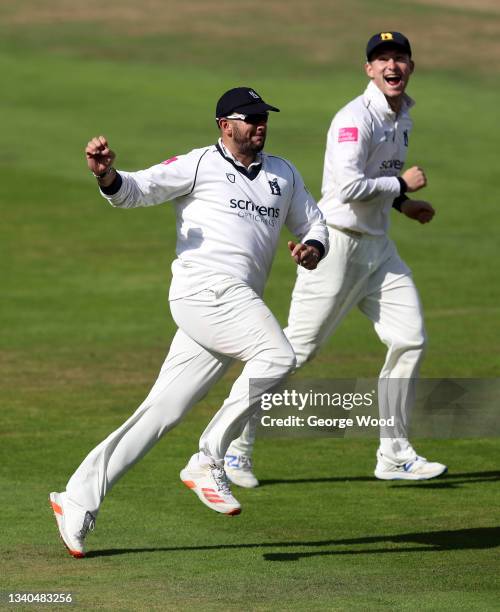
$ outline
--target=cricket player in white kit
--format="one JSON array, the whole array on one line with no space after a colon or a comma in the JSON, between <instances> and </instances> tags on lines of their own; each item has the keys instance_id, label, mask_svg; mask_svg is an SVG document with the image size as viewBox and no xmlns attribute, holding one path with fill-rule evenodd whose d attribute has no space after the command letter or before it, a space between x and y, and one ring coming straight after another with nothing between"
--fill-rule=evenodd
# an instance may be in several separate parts
<instances>
[{"instance_id":1,"label":"cricket player in white kit","mask_svg":"<svg viewBox=\"0 0 500 612\"><path fill-rule=\"evenodd\" d=\"M295 366L295 355L279 324L261 298L283 225L300 238L299 244L289 243L292 258L303 267L313 269L328 250L328 235L324 219L297 170L286 160L262 152L266 136L268 112L279 110L267 104L252 88L240 87L226 92L217 103L216 116L221 135L217 144L192 151L138 172L115 171L112 166L115 156L103 136L93 138L86 147L88 166L97 179L103 196L114 206L124 208L154 205L174 200L177 216L177 258L172 265L173 275L169 298L172 315L179 327L157 380L146 399L126 422L90 452L68 482L64 493L51 493L50 500L64 543L74 557L84 556L84 538L92 527L104 497L123 474L137 461L199 401L224 373L235 358L246 364L227 398L201 436L198 450L181 472L181 479L210 509L229 515L239 514L241 507L232 494L224 472L224 456L231 441L238 436L255 408L249 395L249 379L269 380L270 385L288 374Z\"/></svg>"},{"instance_id":2,"label":"cricket player in white kit","mask_svg":"<svg viewBox=\"0 0 500 612\"><path fill-rule=\"evenodd\" d=\"M320 207L326 218L330 237L330 253L313 272L299 269L285 332L296 354L298 368L311 359L351 309L356 306L373 321L375 331L388 349L386 359L380 374L378 399L381 418L395 416L402 432L396 437L386 437L387 429L380 440L375 475L378 479L429 479L444 473L447 466L419 457L407 437L408 420L414 400L415 384L426 341L421 304L409 269L399 256L395 246L388 236L389 216L393 207L412 219L422 223L431 221L435 211L428 202L408 199L406 193L418 191L427 184L422 168L412 167L399 176L405 162L412 125L409 111L415 102L404 93L414 68L409 40L399 32L385 32L373 36L367 44L365 69L370 81L364 93L349 103L336 114L328 132ZM239 439L233 442L226 456L226 473L233 482L245 487L258 486L251 463L258 413L249 422Z\"/></svg>"}]
</instances>

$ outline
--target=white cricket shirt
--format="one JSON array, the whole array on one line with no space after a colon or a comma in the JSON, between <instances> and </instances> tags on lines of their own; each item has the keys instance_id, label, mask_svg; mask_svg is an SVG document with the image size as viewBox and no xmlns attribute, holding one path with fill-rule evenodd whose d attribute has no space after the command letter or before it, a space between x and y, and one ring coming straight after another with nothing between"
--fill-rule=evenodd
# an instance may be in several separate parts
<instances>
[{"instance_id":1,"label":"white cricket shirt","mask_svg":"<svg viewBox=\"0 0 500 612\"><path fill-rule=\"evenodd\" d=\"M400 175L405 163L412 124L408 111L414 104L412 99L405 95L401 111L397 115L390 107L384 95L377 86L370 82L364 93L346 105L335 115L327 136L321 199L318 204L325 216L328 224L373 235L384 235L388 230L390 213L394 199L400 195L400 185L396 177Z\"/></svg>"},{"instance_id":2,"label":"white cricket shirt","mask_svg":"<svg viewBox=\"0 0 500 612\"><path fill-rule=\"evenodd\" d=\"M136 172L118 171L123 180L120 189L112 195L101 194L114 206L126 208L154 205L173 200L176 207L177 241L176 248L177 258L172 265L173 277L169 296L171 300L193 294L212 285L220 275L235 277L249 285L257 294L262 295L276 249L281 229L284 224L302 241L317 240L328 250L328 236L325 221L311 194L307 190L300 175L291 163L282 158L262 153L248 171L232 157L219 140L219 144L193 150L187 154L176 156L150 168Z\"/></svg>"}]
</instances>

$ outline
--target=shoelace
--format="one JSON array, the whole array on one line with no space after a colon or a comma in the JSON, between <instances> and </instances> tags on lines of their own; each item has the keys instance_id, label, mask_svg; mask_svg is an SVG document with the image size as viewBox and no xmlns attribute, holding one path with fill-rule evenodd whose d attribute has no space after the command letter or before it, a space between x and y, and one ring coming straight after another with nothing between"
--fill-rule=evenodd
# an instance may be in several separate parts
<instances>
[{"instance_id":1,"label":"shoelace","mask_svg":"<svg viewBox=\"0 0 500 612\"><path fill-rule=\"evenodd\" d=\"M240 469L247 470L251 471L252 467L252 462L251 458L247 456L241 455L239 458L239 465Z\"/></svg>"},{"instance_id":2,"label":"shoelace","mask_svg":"<svg viewBox=\"0 0 500 612\"><path fill-rule=\"evenodd\" d=\"M214 466L211 468L211 472L217 486L217 489L224 494L231 495L231 491L225 472L223 468L219 466Z\"/></svg>"},{"instance_id":3,"label":"shoelace","mask_svg":"<svg viewBox=\"0 0 500 612\"><path fill-rule=\"evenodd\" d=\"M409 471L412 466L419 463L423 463L427 462L426 458L417 455L415 459L413 461L406 463L403 467L405 471Z\"/></svg>"},{"instance_id":4,"label":"shoelace","mask_svg":"<svg viewBox=\"0 0 500 612\"><path fill-rule=\"evenodd\" d=\"M85 538L89 530L93 532L95 525L95 518L91 513L87 511L85 515L83 525L80 531L80 536L83 540Z\"/></svg>"}]
</instances>

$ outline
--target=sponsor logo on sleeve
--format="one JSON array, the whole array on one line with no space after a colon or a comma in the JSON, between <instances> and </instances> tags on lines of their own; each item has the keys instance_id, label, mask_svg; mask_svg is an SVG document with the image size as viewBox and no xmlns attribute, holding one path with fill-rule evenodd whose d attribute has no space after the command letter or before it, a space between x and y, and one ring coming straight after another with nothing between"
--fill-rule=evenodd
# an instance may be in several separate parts
<instances>
[{"instance_id":1,"label":"sponsor logo on sleeve","mask_svg":"<svg viewBox=\"0 0 500 612\"><path fill-rule=\"evenodd\" d=\"M340 128L338 135L338 143L349 142L358 142L358 127L349 127L347 128Z\"/></svg>"},{"instance_id":2,"label":"sponsor logo on sleeve","mask_svg":"<svg viewBox=\"0 0 500 612\"><path fill-rule=\"evenodd\" d=\"M167 165L174 162L178 159L176 156L174 156L160 163L164 164L162 165Z\"/></svg>"}]
</instances>

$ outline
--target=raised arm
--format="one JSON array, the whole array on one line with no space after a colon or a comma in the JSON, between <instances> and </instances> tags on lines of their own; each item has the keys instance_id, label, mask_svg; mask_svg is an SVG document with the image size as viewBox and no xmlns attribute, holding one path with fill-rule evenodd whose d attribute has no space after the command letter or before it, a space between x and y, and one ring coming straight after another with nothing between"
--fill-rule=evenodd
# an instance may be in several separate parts
<instances>
[{"instance_id":1,"label":"raised arm","mask_svg":"<svg viewBox=\"0 0 500 612\"><path fill-rule=\"evenodd\" d=\"M102 194L113 206L127 208L157 205L190 193L194 188L197 169L207 149L194 150L185 155L172 157L147 169L131 172L120 170L115 170L112 165L116 155L109 147L106 137L101 135L91 139L86 146L85 151L88 167L96 178Z\"/></svg>"}]
</instances>

